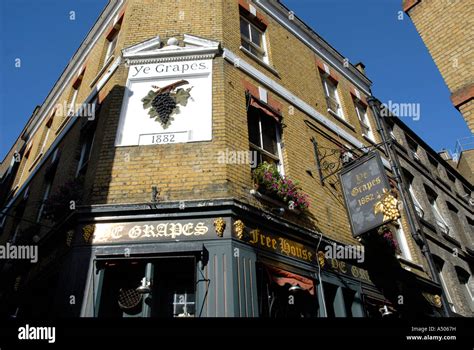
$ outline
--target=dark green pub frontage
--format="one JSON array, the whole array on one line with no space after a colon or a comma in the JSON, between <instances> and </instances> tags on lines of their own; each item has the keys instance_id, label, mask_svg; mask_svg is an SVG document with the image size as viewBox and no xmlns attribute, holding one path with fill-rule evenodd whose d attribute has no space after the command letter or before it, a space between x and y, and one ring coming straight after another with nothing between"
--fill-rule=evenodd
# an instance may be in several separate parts
<instances>
[{"instance_id":1,"label":"dark green pub frontage","mask_svg":"<svg viewBox=\"0 0 474 350\"><path fill-rule=\"evenodd\" d=\"M364 262L327 257L328 247L341 247L340 243L328 240L323 234L306 230L285 220L279 216L269 214L237 201L227 200L216 200L145 205L96 206L87 212L77 212L62 229L67 238L59 246L57 240L47 240L38 248L47 259L42 260L31 270L23 266L12 266L9 272L12 279L22 274L21 287L3 295L11 302L2 308L3 313L28 318L75 317L121 318L126 317L265 317L280 318L309 317L367 317L376 318L389 317L436 316L440 314L440 306L435 297L441 292L435 284L404 269L380 272ZM403 286L402 290L390 291L390 285ZM398 304L400 292L404 300ZM387 276L385 282L379 275Z\"/></svg>"}]
</instances>

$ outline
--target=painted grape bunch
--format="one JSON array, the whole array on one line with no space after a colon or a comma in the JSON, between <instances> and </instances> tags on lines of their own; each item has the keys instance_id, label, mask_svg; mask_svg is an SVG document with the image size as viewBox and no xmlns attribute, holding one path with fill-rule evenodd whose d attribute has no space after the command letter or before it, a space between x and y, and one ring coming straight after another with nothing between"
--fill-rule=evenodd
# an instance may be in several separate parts
<instances>
[{"instance_id":1,"label":"painted grape bunch","mask_svg":"<svg viewBox=\"0 0 474 350\"><path fill-rule=\"evenodd\" d=\"M153 88L158 90L150 90L147 95L142 100L144 109L149 109L148 113L150 117L161 124L164 129L168 128L173 120L173 116L180 113L180 106L186 106L191 95L190 94L192 87L185 89L177 87L188 84L190 83L184 79L163 87L152 86Z\"/></svg>"},{"instance_id":2,"label":"painted grape bunch","mask_svg":"<svg viewBox=\"0 0 474 350\"><path fill-rule=\"evenodd\" d=\"M167 125L169 124L170 118L173 111L177 105L175 99L171 97L170 93L169 92L163 93L156 96L153 100L151 104L158 114L160 120L162 124Z\"/></svg>"}]
</instances>

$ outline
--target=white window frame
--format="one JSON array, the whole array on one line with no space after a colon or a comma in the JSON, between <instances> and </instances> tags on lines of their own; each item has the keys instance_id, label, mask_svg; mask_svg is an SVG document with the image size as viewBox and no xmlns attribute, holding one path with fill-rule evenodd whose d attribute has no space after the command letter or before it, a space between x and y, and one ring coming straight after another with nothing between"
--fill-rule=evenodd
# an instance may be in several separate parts
<instances>
[{"instance_id":1,"label":"white window frame","mask_svg":"<svg viewBox=\"0 0 474 350\"><path fill-rule=\"evenodd\" d=\"M338 110L336 111L332 110L328 104L327 111L329 112L344 120L345 120L345 116L344 115L340 98L338 91L338 85L337 83L329 82L329 77L326 73L322 75L323 80L323 84L325 92L326 98L332 99L329 92L329 85L333 86L334 88L335 101L338 105Z\"/></svg>"},{"instance_id":2,"label":"white window frame","mask_svg":"<svg viewBox=\"0 0 474 350\"><path fill-rule=\"evenodd\" d=\"M51 127L47 127L46 135L45 135L42 145L41 145L39 154L43 154L44 152L45 147L51 130Z\"/></svg>"},{"instance_id":3,"label":"white window frame","mask_svg":"<svg viewBox=\"0 0 474 350\"><path fill-rule=\"evenodd\" d=\"M281 145L281 137L278 126L277 124L276 131L276 140L278 157L267 151L261 147L250 142L250 146L255 149L273 159L278 161L277 168L280 174L284 177L284 172L282 152ZM262 116L258 116L259 134L259 140L261 145L264 146L263 139L262 124L261 120ZM248 116L248 118L254 118L257 116Z\"/></svg>"},{"instance_id":4,"label":"white window frame","mask_svg":"<svg viewBox=\"0 0 474 350\"><path fill-rule=\"evenodd\" d=\"M399 244L402 257L407 260L412 261L413 261L413 257L412 256L409 248L407 239L400 219L397 220L397 224L395 227L397 241Z\"/></svg>"},{"instance_id":5,"label":"white window frame","mask_svg":"<svg viewBox=\"0 0 474 350\"><path fill-rule=\"evenodd\" d=\"M118 39L118 31L111 40L108 40L108 44L103 66L105 66L112 55L116 47Z\"/></svg>"},{"instance_id":6,"label":"white window frame","mask_svg":"<svg viewBox=\"0 0 474 350\"><path fill-rule=\"evenodd\" d=\"M370 121L368 117L367 109L366 107L364 108L360 102L354 100L355 104L356 113L358 117L362 127L366 129L363 130L363 136L365 136L371 140L371 141L375 142L375 138L372 127ZM368 129L368 135L364 132ZM362 111L360 110L363 109L363 115L361 116Z\"/></svg>"},{"instance_id":7,"label":"white window frame","mask_svg":"<svg viewBox=\"0 0 474 350\"><path fill-rule=\"evenodd\" d=\"M183 309L187 312L187 306L190 305L194 305L195 309L196 307L196 301L191 301L193 302L188 301L188 295L193 294L195 298L195 294L193 293L183 292L185 293L176 293L174 294L173 305L173 315L175 315L176 307L178 305L183 305ZM184 295L185 300L181 303L182 302L177 301L177 299L179 295ZM195 317L195 312L194 314L190 314L188 313L189 316ZM173 317L179 317L179 315L175 316ZM187 316L185 315L184 315L185 317Z\"/></svg>"},{"instance_id":8,"label":"white window frame","mask_svg":"<svg viewBox=\"0 0 474 350\"><path fill-rule=\"evenodd\" d=\"M50 192L52 186L52 182L50 181L48 181L46 186L45 191L42 198L42 202L39 209L38 214L36 221L38 223L39 223L42 217L45 205L45 201L49 198Z\"/></svg>"},{"instance_id":9,"label":"white window frame","mask_svg":"<svg viewBox=\"0 0 474 350\"><path fill-rule=\"evenodd\" d=\"M451 235L451 230L449 230L449 226L444 219L438 207L437 203L437 199L433 199L433 202L429 201L432 209L433 214L434 214L437 225L441 230L443 233Z\"/></svg>"},{"instance_id":10,"label":"white window frame","mask_svg":"<svg viewBox=\"0 0 474 350\"><path fill-rule=\"evenodd\" d=\"M241 45L241 48L255 57L260 60L267 64L269 63L267 49L266 40L266 36L265 31L263 31L253 24L247 19L243 16L240 16L240 19L244 21L248 24L249 28L249 34L250 38L244 36L242 32L240 32L241 40L244 40L246 42L258 51L261 51L262 58L256 55ZM259 46L253 42L252 38L252 34L251 27L252 27L261 34L261 46ZM240 26L240 21L238 25Z\"/></svg>"},{"instance_id":11,"label":"white window frame","mask_svg":"<svg viewBox=\"0 0 474 350\"><path fill-rule=\"evenodd\" d=\"M68 116L72 116L75 112L75 106L77 99L79 88L80 86L76 87L78 88L73 88L73 93L70 104L69 109Z\"/></svg>"},{"instance_id":12,"label":"white window frame","mask_svg":"<svg viewBox=\"0 0 474 350\"><path fill-rule=\"evenodd\" d=\"M465 286L467 290L468 294L471 299L471 303L474 303L474 279L472 275L470 275L468 280L465 284ZM472 291L470 286L472 283Z\"/></svg>"},{"instance_id":13,"label":"white window frame","mask_svg":"<svg viewBox=\"0 0 474 350\"><path fill-rule=\"evenodd\" d=\"M414 203L415 207L415 209L419 217L422 218L424 217L424 210L420 203L419 202L415 194L412 184L410 182L409 187L409 192L412 199Z\"/></svg>"},{"instance_id":14,"label":"white window frame","mask_svg":"<svg viewBox=\"0 0 474 350\"><path fill-rule=\"evenodd\" d=\"M94 133L90 142L90 146L89 151L87 155L85 154L87 149L89 139L86 137L83 142L81 146L81 151L80 158L76 172L75 178L76 176L76 179L79 175L84 166L89 162L95 138L95 134Z\"/></svg>"}]
</instances>

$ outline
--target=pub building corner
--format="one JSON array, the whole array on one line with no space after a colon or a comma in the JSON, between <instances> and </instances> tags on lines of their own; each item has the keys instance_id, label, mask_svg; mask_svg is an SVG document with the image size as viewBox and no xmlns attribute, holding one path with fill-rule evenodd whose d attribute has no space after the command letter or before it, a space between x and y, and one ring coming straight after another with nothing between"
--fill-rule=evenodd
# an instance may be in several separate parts
<instances>
[{"instance_id":1,"label":"pub building corner","mask_svg":"<svg viewBox=\"0 0 474 350\"><path fill-rule=\"evenodd\" d=\"M110 2L67 68L71 98L97 107L96 119L58 117L46 107L61 102L59 95L34 112L31 123L47 137L56 134L49 147L31 140L34 128L29 126L12 149L22 154L20 165L14 162L1 181L7 191L0 190L0 203L4 221L0 226L5 241L38 245L39 261L33 265L25 261L1 261L0 315L21 318L91 317L104 318L143 317L246 317L291 318L343 317L404 318L442 316L441 287L430 278L423 260L401 261L379 232L400 216L386 211L381 198L391 200L396 191L386 177L390 169L382 164L369 123L370 111L363 95L369 96L371 83L359 68L343 69L344 58L336 50L297 21L280 22L286 9L279 1L225 1L229 10L223 11L223 1L215 0L212 13L215 23L233 23L227 31L204 25L198 16L174 23L172 33L183 33L177 37L164 37L170 33L169 23L140 18L176 9L174 1L163 1L163 9L142 0ZM310 209L294 210L284 198L276 199L256 190L251 165L215 161L228 145L233 151L258 154L258 166L269 163L280 181L286 169L317 202ZM281 76L269 63L265 46L249 41L249 31L262 40L272 39L272 51L309 64L304 74L295 75L291 65L278 63ZM324 148L336 166L345 163L333 188L324 182L321 168ZM73 210L68 210L72 192L78 188L84 189L83 202ZM366 115L357 130L346 121L341 122L342 105L355 121ZM61 193L69 178L74 178L61 202L51 204L50 192ZM309 35L315 51L285 28ZM208 11L208 4L185 4L190 12ZM44 216L46 206L59 207L56 220ZM307 80L308 91L289 91L287 86L300 86L301 80ZM342 162L349 149L359 157L352 162ZM350 101L351 110L339 100L337 89ZM37 157L27 157L38 144ZM380 200L380 208L374 212L374 204ZM350 256L353 248L362 255ZM333 57L329 63L318 57ZM33 219L19 220L33 213ZM85 59L91 49L96 53Z\"/></svg>"}]
</instances>

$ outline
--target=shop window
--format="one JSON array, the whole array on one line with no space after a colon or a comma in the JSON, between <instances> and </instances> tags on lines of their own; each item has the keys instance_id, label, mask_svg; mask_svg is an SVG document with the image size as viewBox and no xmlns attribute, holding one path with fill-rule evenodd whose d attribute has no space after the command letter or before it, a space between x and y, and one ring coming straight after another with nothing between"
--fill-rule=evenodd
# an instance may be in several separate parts
<instances>
[{"instance_id":1,"label":"shop window","mask_svg":"<svg viewBox=\"0 0 474 350\"><path fill-rule=\"evenodd\" d=\"M241 16L240 19L241 47L256 57L260 60L268 63L267 55L265 48L265 37L264 32L245 17Z\"/></svg>"},{"instance_id":2,"label":"shop window","mask_svg":"<svg viewBox=\"0 0 474 350\"><path fill-rule=\"evenodd\" d=\"M327 317L363 317L364 315L360 293L356 290L351 288L347 285L342 286L327 282L323 282L323 288L325 305Z\"/></svg>"},{"instance_id":3,"label":"shop window","mask_svg":"<svg viewBox=\"0 0 474 350\"><path fill-rule=\"evenodd\" d=\"M375 142L375 138L374 135L373 130L370 123L367 112L367 107L365 106L361 103L355 100L354 99L354 103L356 111L362 131L362 135L366 137L370 140L374 142Z\"/></svg>"},{"instance_id":4,"label":"shop window","mask_svg":"<svg viewBox=\"0 0 474 350\"><path fill-rule=\"evenodd\" d=\"M321 77L323 85L323 89L325 93L328 113L329 112L333 114L340 118L345 119L343 112L337 87L337 82L330 77L327 73L321 73Z\"/></svg>"},{"instance_id":5,"label":"shop window","mask_svg":"<svg viewBox=\"0 0 474 350\"><path fill-rule=\"evenodd\" d=\"M319 308L314 281L311 279L295 273L268 265L257 264L258 276L258 287L260 314L261 317L278 318L313 318L318 317Z\"/></svg>"},{"instance_id":6,"label":"shop window","mask_svg":"<svg viewBox=\"0 0 474 350\"><path fill-rule=\"evenodd\" d=\"M266 162L276 165L281 172L283 172L280 154L280 143L281 129L278 116L277 116L263 106L254 98L250 96L250 103L248 109L248 117L247 117L250 148L257 156L257 165Z\"/></svg>"},{"instance_id":7,"label":"shop window","mask_svg":"<svg viewBox=\"0 0 474 350\"><path fill-rule=\"evenodd\" d=\"M128 260L122 259L97 262L101 277L101 281L97 296L97 316L103 318L142 317L194 317L196 309L195 304L195 272L196 264L194 258L163 258L157 259L136 260L132 259Z\"/></svg>"}]
</instances>

